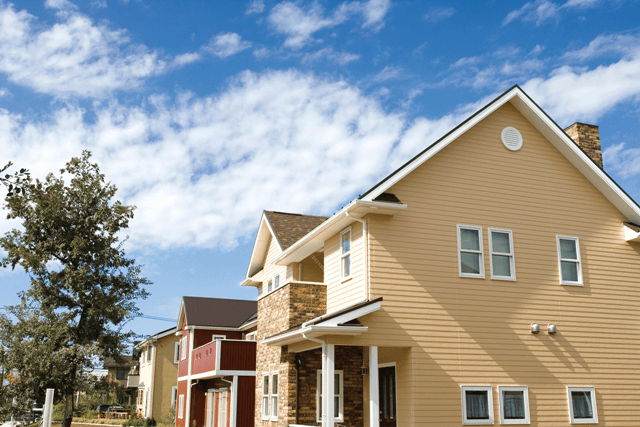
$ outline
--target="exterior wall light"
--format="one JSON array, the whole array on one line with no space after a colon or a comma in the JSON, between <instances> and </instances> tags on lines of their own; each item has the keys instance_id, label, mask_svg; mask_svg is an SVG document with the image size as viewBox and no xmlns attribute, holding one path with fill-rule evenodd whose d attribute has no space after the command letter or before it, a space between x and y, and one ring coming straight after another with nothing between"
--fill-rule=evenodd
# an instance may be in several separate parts
<instances>
[{"instance_id":1,"label":"exterior wall light","mask_svg":"<svg viewBox=\"0 0 640 427\"><path fill-rule=\"evenodd\" d=\"M363 365L361 368L361 375L366 376L364 375L368 375L368 371L369 371L368 367Z\"/></svg>"},{"instance_id":2,"label":"exterior wall light","mask_svg":"<svg viewBox=\"0 0 640 427\"><path fill-rule=\"evenodd\" d=\"M538 334L540 332L540 328L539 324L535 323L532 323L531 326L531 333L536 334Z\"/></svg>"},{"instance_id":3,"label":"exterior wall light","mask_svg":"<svg viewBox=\"0 0 640 427\"><path fill-rule=\"evenodd\" d=\"M552 324L549 324L548 327L548 334L551 335L555 335L557 331L556 325Z\"/></svg>"}]
</instances>

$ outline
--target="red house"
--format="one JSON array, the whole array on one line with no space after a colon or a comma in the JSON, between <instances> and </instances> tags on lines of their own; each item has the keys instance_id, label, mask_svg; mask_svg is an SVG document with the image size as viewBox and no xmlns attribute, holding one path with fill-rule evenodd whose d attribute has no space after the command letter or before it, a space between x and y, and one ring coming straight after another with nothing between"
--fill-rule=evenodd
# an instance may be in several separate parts
<instances>
[{"instance_id":1,"label":"red house","mask_svg":"<svg viewBox=\"0 0 640 427\"><path fill-rule=\"evenodd\" d=\"M179 356L176 420L176 427L254 427L256 349L255 334L257 323L257 301L193 297L183 297L177 327L176 334L181 335Z\"/></svg>"}]
</instances>

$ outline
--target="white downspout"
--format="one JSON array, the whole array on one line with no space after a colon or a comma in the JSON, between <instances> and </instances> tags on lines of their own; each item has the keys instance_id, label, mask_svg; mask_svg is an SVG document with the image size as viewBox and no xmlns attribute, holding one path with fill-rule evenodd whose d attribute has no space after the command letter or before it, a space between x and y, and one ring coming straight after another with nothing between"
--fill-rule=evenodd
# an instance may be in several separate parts
<instances>
[{"instance_id":1,"label":"white downspout","mask_svg":"<svg viewBox=\"0 0 640 427\"><path fill-rule=\"evenodd\" d=\"M350 218L354 219L356 221L361 223L363 227L363 254L364 288L364 301L368 301L370 299L369 284L368 275L369 277L368 264L368 236L367 221L352 215L348 212L346 212L345 215Z\"/></svg>"},{"instance_id":2,"label":"white downspout","mask_svg":"<svg viewBox=\"0 0 640 427\"><path fill-rule=\"evenodd\" d=\"M150 402L149 402L147 418L149 417L153 417L153 407L154 393L155 367L157 352L157 346L151 346L148 348L153 348L152 361L151 359L152 367L151 377L150 392Z\"/></svg>"}]
</instances>

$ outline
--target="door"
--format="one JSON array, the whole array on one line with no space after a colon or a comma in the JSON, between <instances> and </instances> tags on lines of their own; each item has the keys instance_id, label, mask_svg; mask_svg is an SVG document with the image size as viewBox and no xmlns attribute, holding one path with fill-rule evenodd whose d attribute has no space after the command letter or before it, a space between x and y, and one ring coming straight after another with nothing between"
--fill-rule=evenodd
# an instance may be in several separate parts
<instances>
[{"instance_id":1,"label":"door","mask_svg":"<svg viewBox=\"0 0 640 427\"><path fill-rule=\"evenodd\" d=\"M205 427L214 427L214 422L215 395L213 390L207 392L206 397L206 408Z\"/></svg>"},{"instance_id":2,"label":"door","mask_svg":"<svg viewBox=\"0 0 640 427\"><path fill-rule=\"evenodd\" d=\"M395 367L385 367L383 368L379 368L379 397L380 419L380 427L397 427L396 396L396 382Z\"/></svg>"},{"instance_id":3,"label":"door","mask_svg":"<svg viewBox=\"0 0 640 427\"><path fill-rule=\"evenodd\" d=\"M218 408L219 418L218 427L227 427L228 415L227 417L228 401L228 390L222 390L219 394L219 404Z\"/></svg>"}]
</instances>

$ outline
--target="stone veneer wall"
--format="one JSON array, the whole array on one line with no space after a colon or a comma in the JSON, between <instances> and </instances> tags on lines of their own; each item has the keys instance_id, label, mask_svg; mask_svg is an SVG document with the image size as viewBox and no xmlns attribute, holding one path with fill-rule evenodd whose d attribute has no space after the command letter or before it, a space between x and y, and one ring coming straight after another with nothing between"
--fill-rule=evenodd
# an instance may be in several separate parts
<instances>
[{"instance_id":1,"label":"stone veneer wall","mask_svg":"<svg viewBox=\"0 0 640 427\"><path fill-rule=\"evenodd\" d=\"M589 156L602 169L603 167L603 163L599 133L599 128L597 126L576 122L564 130Z\"/></svg>"},{"instance_id":2,"label":"stone veneer wall","mask_svg":"<svg viewBox=\"0 0 640 427\"><path fill-rule=\"evenodd\" d=\"M364 423L363 392L363 378L361 374L361 368L363 364L363 347L335 346L335 369L343 371L344 422L335 424L336 426L355 427L362 427ZM322 367L322 357L320 348L312 351L300 353L301 364L299 372L300 378L300 383L298 424L319 426L322 424L317 421L317 373ZM292 423L295 423L295 394L291 394L290 398L292 402ZM295 370L292 376L295 385Z\"/></svg>"},{"instance_id":3,"label":"stone veneer wall","mask_svg":"<svg viewBox=\"0 0 640 427\"><path fill-rule=\"evenodd\" d=\"M286 427L291 423L295 423L295 409L291 410L289 403L289 396L295 396L296 373L295 368L295 354L289 354L287 348L269 347L259 343L264 339L299 325L306 321L326 313L326 287L322 285L316 285L293 283L289 283L258 301L257 353L256 358L256 393L255 426L272 427ZM262 397L263 373L278 371L279 399L278 421L262 421Z\"/></svg>"}]
</instances>

